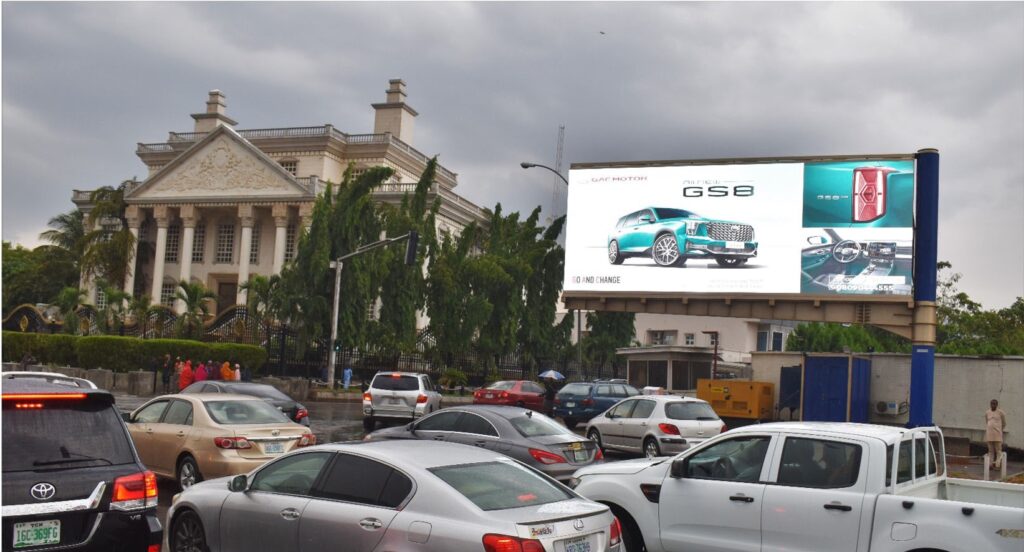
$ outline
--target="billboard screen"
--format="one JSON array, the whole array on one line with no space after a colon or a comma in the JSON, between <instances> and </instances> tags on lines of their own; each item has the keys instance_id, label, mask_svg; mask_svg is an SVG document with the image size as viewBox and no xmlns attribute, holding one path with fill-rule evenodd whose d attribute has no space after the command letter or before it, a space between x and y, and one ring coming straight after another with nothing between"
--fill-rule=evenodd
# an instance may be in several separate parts
<instances>
[{"instance_id":1,"label":"billboard screen","mask_svg":"<svg viewBox=\"0 0 1024 552\"><path fill-rule=\"evenodd\" d=\"M698 165L692 164L598 168L583 167L570 170L566 238L565 291L710 293L714 294L800 294L824 296L874 295L898 298L912 295L914 176L913 156L893 159Z\"/></svg>"}]
</instances>

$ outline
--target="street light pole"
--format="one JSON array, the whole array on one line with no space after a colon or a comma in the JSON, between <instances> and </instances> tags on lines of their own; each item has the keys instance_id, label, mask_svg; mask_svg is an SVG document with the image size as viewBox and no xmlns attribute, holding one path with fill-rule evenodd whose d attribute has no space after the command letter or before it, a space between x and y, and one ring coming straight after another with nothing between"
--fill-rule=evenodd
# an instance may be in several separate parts
<instances>
[{"instance_id":1,"label":"street light pole","mask_svg":"<svg viewBox=\"0 0 1024 552\"><path fill-rule=\"evenodd\" d=\"M713 364L712 366L711 377L712 381L717 378L717 365L719 345L719 331L702 331L702 333L713 336L714 341Z\"/></svg>"},{"instance_id":2,"label":"street light pole","mask_svg":"<svg viewBox=\"0 0 1024 552\"><path fill-rule=\"evenodd\" d=\"M577 334L577 357L579 369L582 370L582 350L581 333L582 329L581 324L581 311L577 310L576 324ZM521 162L520 165L523 169L528 169L536 167L543 168L555 174L564 182L567 187L569 186L569 182L559 171L547 166L539 164L527 162Z\"/></svg>"}]
</instances>

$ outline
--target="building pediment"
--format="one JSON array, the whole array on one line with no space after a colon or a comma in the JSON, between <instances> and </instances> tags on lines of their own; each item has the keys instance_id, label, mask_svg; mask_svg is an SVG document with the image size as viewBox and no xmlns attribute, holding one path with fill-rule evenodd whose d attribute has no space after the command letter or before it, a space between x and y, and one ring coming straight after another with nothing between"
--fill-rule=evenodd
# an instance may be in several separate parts
<instances>
[{"instance_id":1,"label":"building pediment","mask_svg":"<svg viewBox=\"0 0 1024 552\"><path fill-rule=\"evenodd\" d=\"M130 202L139 201L160 201L186 199L238 198L288 198L312 196L310 192L296 182L292 175L227 126L221 126L179 156L136 189L129 193L126 199Z\"/></svg>"}]
</instances>

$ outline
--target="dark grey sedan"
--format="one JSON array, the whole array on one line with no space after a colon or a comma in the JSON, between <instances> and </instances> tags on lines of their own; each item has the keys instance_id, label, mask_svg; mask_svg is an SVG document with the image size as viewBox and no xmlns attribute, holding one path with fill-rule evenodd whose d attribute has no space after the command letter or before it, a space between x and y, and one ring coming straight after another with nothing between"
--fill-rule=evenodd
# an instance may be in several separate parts
<instances>
[{"instance_id":1,"label":"dark grey sedan","mask_svg":"<svg viewBox=\"0 0 1024 552\"><path fill-rule=\"evenodd\" d=\"M558 480L569 479L578 468L603 460L603 455L595 443L574 433L547 416L524 408L507 406L469 405L443 409L407 425L379 430L366 436L365 440L417 439L451 442L475 446L501 453L523 462Z\"/></svg>"},{"instance_id":2,"label":"dark grey sedan","mask_svg":"<svg viewBox=\"0 0 1024 552\"><path fill-rule=\"evenodd\" d=\"M280 410L293 421L309 428L310 424L308 409L271 385L257 383L215 380L205 380L191 384L180 392L186 394L209 393L230 393L247 395L260 398L268 402Z\"/></svg>"}]
</instances>

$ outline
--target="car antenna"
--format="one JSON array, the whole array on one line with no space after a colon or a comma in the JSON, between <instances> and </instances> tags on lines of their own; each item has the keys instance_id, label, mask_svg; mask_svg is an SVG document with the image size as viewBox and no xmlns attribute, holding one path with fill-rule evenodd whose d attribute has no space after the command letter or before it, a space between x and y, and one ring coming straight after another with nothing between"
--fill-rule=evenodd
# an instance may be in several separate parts
<instances>
[{"instance_id":1,"label":"car antenna","mask_svg":"<svg viewBox=\"0 0 1024 552\"><path fill-rule=\"evenodd\" d=\"M532 410L527 410L526 414L528 418L532 418Z\"/></svg>"}]
</instances>

